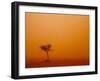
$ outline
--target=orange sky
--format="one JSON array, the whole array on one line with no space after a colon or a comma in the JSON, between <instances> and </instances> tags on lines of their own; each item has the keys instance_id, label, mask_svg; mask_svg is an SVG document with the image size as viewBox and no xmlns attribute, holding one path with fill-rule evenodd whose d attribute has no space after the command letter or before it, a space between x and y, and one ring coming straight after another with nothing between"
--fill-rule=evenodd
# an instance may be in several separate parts
<instances>
[{"instance_id":1,"label":"orange sky","mask_svg":"<svg viewBox=\"0 0 100 81\"><path fill-rule=\"evenodd\" d=\"M85 64L89 64L89 16L83 15L82 15L60 14L36 13L32 13L26 12L25 16L26 18L26 38L25 36L26 43L25 41L26 47L25 46L26 52L26 67L30 66L32 67L36 67L36 65L35 64L40 62L46 59L46 55L45 52L40 49L40 46L43 45L49 44L53 45L51 47L52 51L49 52L50 59L53 63L53 61L56 63L57 61L64 62L65 65L67 65L68 59L71 63L75 63L73 65L77 64L78 60L80 63L80 65ZM40 64L41 68L43 64ZM53 64L53 65L57 65L55 64ZM45 64L44 65L45 67ZM48 65L49 67L49 64Z\"/></svg>"}]
</instances>

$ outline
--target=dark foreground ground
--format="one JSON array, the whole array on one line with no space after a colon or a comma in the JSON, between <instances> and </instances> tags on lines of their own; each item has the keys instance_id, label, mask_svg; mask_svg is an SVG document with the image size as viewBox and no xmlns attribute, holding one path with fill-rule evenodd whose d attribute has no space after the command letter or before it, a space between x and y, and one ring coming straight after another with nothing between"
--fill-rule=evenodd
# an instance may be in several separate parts
<instances>
[{"instance_id":1,"label":"dark foreground ground","mask_svg":"<svg viewBox=\"0 0 100 81\"><path fill-rule=\"evenodd\" d=\"M66 66L76 66L89 65L89 60L83 59L85 60L52 60L48 61L44 60L45 61L39 61L37 62L33 61L26 63L26 68L34 68L47 67L53 67Z\"/></svg>"}]
</instances>

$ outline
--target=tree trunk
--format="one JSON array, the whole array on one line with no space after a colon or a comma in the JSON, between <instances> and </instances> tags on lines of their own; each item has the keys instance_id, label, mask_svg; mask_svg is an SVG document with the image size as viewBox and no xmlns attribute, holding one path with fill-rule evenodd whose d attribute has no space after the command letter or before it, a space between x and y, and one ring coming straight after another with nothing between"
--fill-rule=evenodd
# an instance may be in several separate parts
<instances>
[{"instance_id":1,"label":"tree trunk","mask_svg":"<svg viewBox=\"0 0 100 81\"><path fill-rule=\"evenodd\" d=\"M47 56L47 61L49 61L49 57L48 50L46 54Z\"/></svg>"}]
</instances>

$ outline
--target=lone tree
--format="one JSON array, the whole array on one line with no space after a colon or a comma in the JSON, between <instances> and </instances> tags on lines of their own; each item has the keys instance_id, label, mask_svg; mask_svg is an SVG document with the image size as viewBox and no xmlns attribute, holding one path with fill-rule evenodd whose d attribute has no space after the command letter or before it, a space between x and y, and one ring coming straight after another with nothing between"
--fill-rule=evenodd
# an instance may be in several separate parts
<instances>
[{"instance_id":1,"label":"lone tree","mask_svg":"<svg viewBox=\"0 0 100 81\"><path fill-rule=\"evenodd\" d=\"M48 54L51 49L51 44L46 44L48 45L43 45L39 47L46 53L47 58L46 62L50 61L49 54Z\"/></svg>"}]
</instances>

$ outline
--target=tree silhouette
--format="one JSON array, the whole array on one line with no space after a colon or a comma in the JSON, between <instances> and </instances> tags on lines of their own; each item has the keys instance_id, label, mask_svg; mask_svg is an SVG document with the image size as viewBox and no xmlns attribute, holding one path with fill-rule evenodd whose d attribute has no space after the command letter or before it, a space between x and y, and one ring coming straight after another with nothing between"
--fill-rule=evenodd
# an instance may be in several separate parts
<instances>
[{"instance_id":1,"label":"tree silhouette","mask_svg":"<svg viewBox=\"0 0 100 81\"><path fill-rule=\"evenodd\" d=\"M46 52L47 59L46 62L50 61L49 54L48 54L51 49L51 44L46 44L48 45L44 45L40 46L41 49L45 52Z\"/></svg>"}]
</instances>

